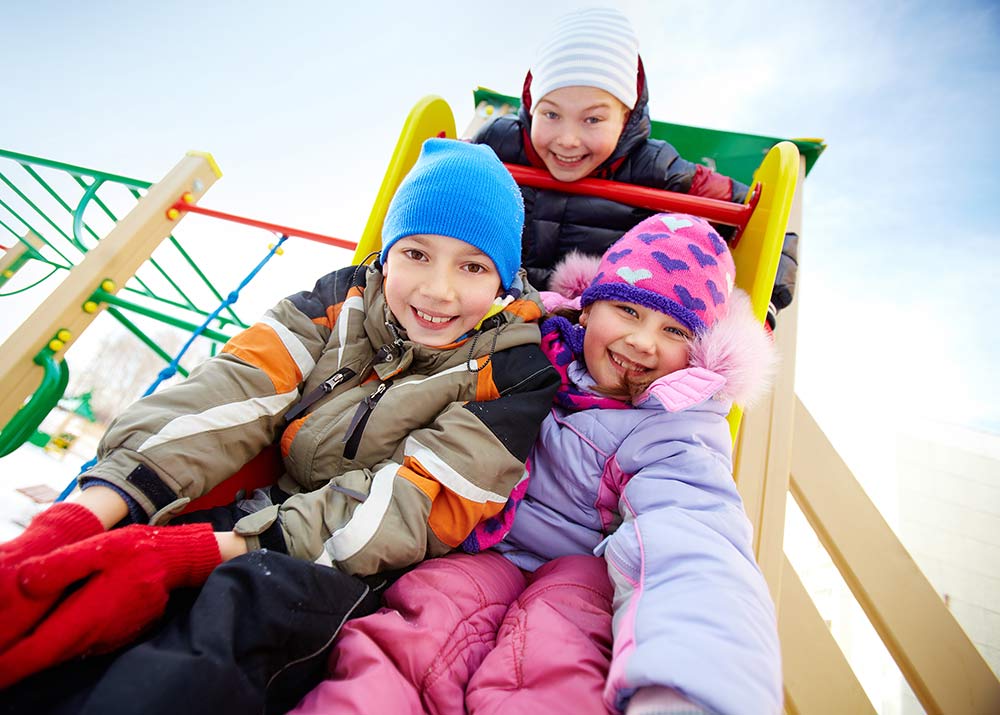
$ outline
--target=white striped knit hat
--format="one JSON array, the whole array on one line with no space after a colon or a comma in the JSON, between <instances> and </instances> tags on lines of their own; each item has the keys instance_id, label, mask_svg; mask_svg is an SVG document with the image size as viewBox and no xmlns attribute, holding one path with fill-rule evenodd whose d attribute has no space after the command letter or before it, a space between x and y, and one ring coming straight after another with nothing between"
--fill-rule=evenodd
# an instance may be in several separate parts
<instances>
[{"instance_id":1,"label":"white striped knit hat","mask_svg":"<svg viewBox=\"0 0 1000 715\"><path fill-rule=\"evenodd\" d=\"M612 8L589 8L566 15L558 20L549 38L542 46L531 69L530 97L533 106L549 92L565 87L574 86L595 87L606 91L618 99L629 109L633 109L637 101L638 41L630 22L621 12Z\"/></svg>"}]
</instances>

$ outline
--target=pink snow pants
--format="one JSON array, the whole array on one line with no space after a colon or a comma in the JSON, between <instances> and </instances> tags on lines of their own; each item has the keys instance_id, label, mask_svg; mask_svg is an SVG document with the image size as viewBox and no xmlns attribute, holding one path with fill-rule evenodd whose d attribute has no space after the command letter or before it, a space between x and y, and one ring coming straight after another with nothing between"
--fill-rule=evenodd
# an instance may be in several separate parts
<instances>
[{"instance_id":1,"label":"pink snow pants","mask_svg":"<svg viewBox=\"0 0 1000 715\"><path fill-rule=\"evenodd\" d=\"M524 573L494 551L474 555L454 554L425 562L401 578L385 594L385 607L374 615L351 621L344 628L330 657L331 676L308 694L293 712L297 715L343 714L484 715L522 713L576 713L580 715L608 715L601 698L611 658L611 612L613 591L603 559L589 556L568 556L554 560L533 573Z\"/></svg>"}]
</instances>

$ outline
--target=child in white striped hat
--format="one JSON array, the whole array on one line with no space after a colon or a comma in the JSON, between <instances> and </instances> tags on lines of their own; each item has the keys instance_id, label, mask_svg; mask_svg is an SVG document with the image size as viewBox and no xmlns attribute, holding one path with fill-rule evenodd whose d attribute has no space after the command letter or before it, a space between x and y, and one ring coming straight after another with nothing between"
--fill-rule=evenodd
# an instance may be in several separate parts
<instances>
[{"instance_id":1,"label":"child in white striped hat","mask_svg":"<svg viewBox=\"0 0 1000 715\"><path fill-rule=\"evenodd\" d=\"M607 179L742 204L748 187L703 165L685 160L671 144L650 137L647 76L640 56L637 36L629 20L616 8L594 7L575 11L558 19L539 49L524 82L519 113L496 117L477 132L472 141L489 145L505 163L545 168L558 181L570 182L586 178ZM531 284L541 290L562 290L549 282L555 265L571 250L597 257L639 221L655 213L606 199L522 186L526 213L522 241L522 261ZM789 234L772 300L777 310L788 305L794 289L797 241Z\"/></svg>"},{"instance_id":2,"label":"child in white striped hat","mask_svg":"<svg viewBox=\"0 0 1000 715\"><path fill-rule=\"evenodd\" d=\"M638 99L637 85L639 68L638 41L629 21L615 9L593 8L572 13L560 19L548 41L543 44L531 69L529 95L533 102L530 136L532 146L551 174L560 181L574 181L588 176L609 158L616 147L627 120Z\"/></svg>"}]
</instances>

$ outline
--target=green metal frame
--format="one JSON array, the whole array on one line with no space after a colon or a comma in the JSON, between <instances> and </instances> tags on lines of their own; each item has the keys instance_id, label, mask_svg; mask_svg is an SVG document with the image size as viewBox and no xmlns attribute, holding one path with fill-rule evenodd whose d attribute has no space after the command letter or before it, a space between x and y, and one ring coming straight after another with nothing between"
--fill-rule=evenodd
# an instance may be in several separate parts
<instances>
[{"instance_id":1,"label":"green metal frame","mask_svg":"<svg viewBox=\"0 0 1000 715\"><path fill-rule=\"evenodd\" d=\"M52 267L51 272L31 285L1 295L14 295L31 289L59 271L71 271L79 259L100 242L101 236L85 220L86 211L92 206L115 224L120 220L100 191L124 190L138 202L152 182L0 149L0 177L0 235L9 234L26 247L26 251L7 268L13 275L0 277L0 285L8 283L16 272L33 261ZM189 293L156 259L150 258L147 265L163 279L175 295L158 294L137 274L117 295L98 288L91 297L91 301L106 308L108 313L169 365L173 357L117 308L129 311L188 332L194 332L213 311L198 306ZM28 401L0 431L0 456L6 455L31 438L45 417L63 396L68 383L69 369L65 359L57 359L50 348L45 348L33 360L44 369L41 383ZM212 323L220 329L206 329L200 333L212 341L212 354L231 337L224 330L234 327L242 329L248 326L227 303L224 315L217 316ZM171 233L165 245L171 245L189 269L220 304L225 298ZM60 172L68 176L83 192L72 198L49 177L43 176L43 171ZM46 197L67 215L48 214L41 204ZM199 320L186 320L156 309L157 305L194 316ZM29 232L41 242L37 249L24 235ZM125 294L142 299L148 306L125 298ZM72 230L63 227L67 217L72 221ZM186 377L188 371L178 365L176 370Z\"/></svg>"},{"instance_id":2,"label":"green metal frame","mask_svg":"<svg viewBox=\"0 0 1000 715\"><path fill-rule=\"evenodd\" d=\"M56 360L54 351L47 347L36 355L33 361L44 369L43 380L30 399L15 415L4 428L0 436L0 457L5 456L24 443L34 434L38 427L63 396L69 380L69 368L65 360Z\"/></svg>"}]
</instances>

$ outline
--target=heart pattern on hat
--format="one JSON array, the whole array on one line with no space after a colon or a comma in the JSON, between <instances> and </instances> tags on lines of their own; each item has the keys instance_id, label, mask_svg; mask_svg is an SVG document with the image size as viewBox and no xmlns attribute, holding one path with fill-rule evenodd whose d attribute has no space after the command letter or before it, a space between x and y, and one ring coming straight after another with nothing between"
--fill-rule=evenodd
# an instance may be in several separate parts
<instances>
[{"instance_id":1,"label":"heart pattern on hat","mask_svg":"<svg viewBox=\"0 0 1000 715\"><path fill-rule=\"evenodd\" d=\"M680 218L674 215L666 215L661 217L662 222L664 223L671 232L675 232L683 228L687 228L694 225L691 221L685 218Z\"/></svg>"},{"instance_id":2,"label":"heart pattern on hat","mask_svg":"<svg viewBox=\"0 0 1000 715\"><path fill-rule=\"evenodd\" d=\"M676 271L685 271L690 269L689 265L682 260L672 258L663 252L657 251L652 251L651 256L669 273Z\"/></svg>"},{"instance_id":3,"label":"heart pattern on hat","mask_svg":"<svg viewBox=\"0 0 1000 715\"><path fill-rule=\"evenodd\" d=\"M655 241L662 239L668 236L669 234L662 232L656 232L650 233L640 233L637 237L638 239L647 245L651 244Z\"/></svg>"},{"instance_id":4,"label":"heart pattern on hat","mask_svg":"<svg viewBox=\"0 0 1000 715\"><path fill-rule=\"evenodd\" d=\"M651 278L653 274L648 270L643 268L633 269L627 266L624 266L616 270L616 274L633 286L639 281Z\"/></svg>"},{"instance_id":5,"label":"heart pattern on hat","mask_svg":"<svg viewBox=\"0 0 1000 715\"><path fill-rule=\"evenodd\" d=\"M709 280L705 283L713 302L717 306L723 304L727 297L716 287L714 281Z\"/></svg>"},{"instance_id":6,"label":"heart pattern on hat","mask_svg":"<svg viewBox=\"0 0 1000 715\"><path fill-rule=\"evenodd\" d=\"M610 263L615 264L624 257L632 253L631 249L625 249L620 251L612 251L607 254L607 259Z\"/></svg>"},{"instance_id":7,"label":"heart pattern on hat","mask_svg":"<svg viewBox=\"0 0 1000 715\"><path fill-rule=\"evenodd\" d=\"M709 223L703 219L688 214L660 214L647 219L637 225L605 252L598 269L599 274L581 296L580 306L584 307L600 300L622 301L642 306L669 315L696 334L710 328L727 313L735 268L729 249Z\"/></svg>"},{"instance_id":8,"label":"heart pattern on hat","mask_svg":"<svg viewBox=\"0 0 1000 715\"><path fill-rule=\"evenodd\" d=\"M695 244L689 244L688 247L692 254L693 254L701 267L718 265L714 257L706 253Z\"/></svg>"}]
</instances>

